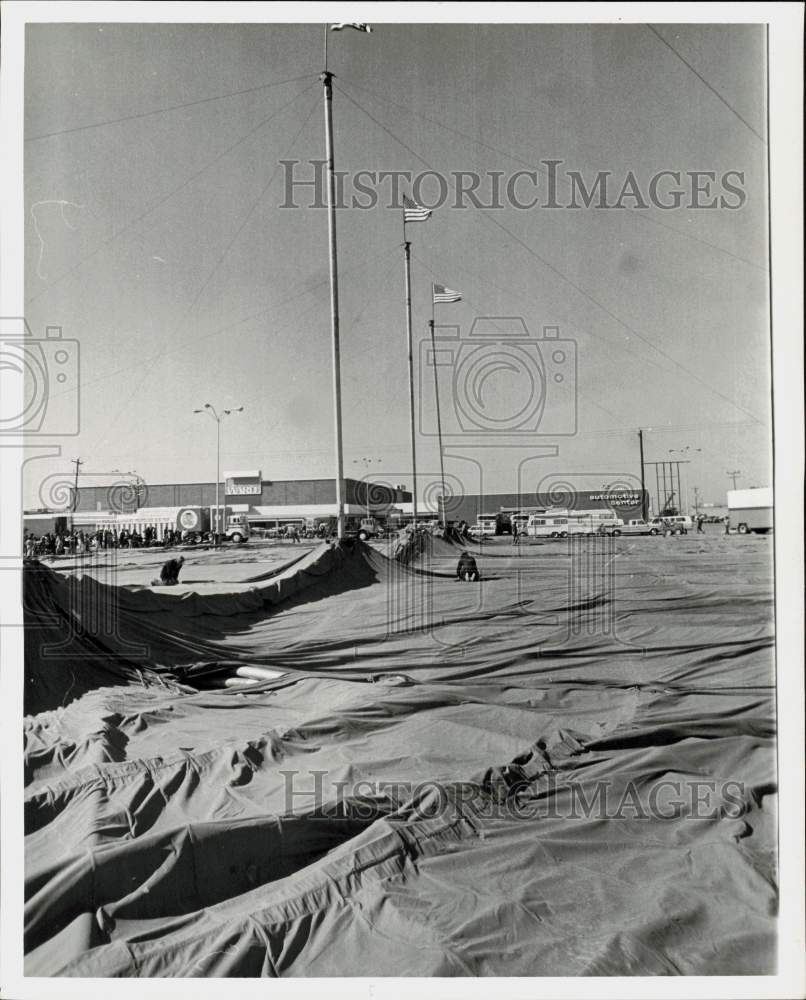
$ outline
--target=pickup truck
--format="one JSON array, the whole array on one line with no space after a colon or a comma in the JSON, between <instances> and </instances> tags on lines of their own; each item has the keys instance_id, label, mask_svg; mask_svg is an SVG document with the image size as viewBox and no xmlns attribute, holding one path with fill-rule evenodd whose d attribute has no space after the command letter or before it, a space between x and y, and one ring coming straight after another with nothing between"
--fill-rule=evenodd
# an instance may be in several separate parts
<instances>
[{"instance_id":1,"label":"pickup truck","mask_svg":"<svg viewBox=\"0 0 806 1000\"><path fill-rule=\"evenodd\" d=\"M602 529L603 533L613 536L628 535L647 535L656 536L661 533L662 526L654 523L648 523L642 520L634 519L628 521L625 525L611 527L608 526Z\"/></svg>"}]
</instances>

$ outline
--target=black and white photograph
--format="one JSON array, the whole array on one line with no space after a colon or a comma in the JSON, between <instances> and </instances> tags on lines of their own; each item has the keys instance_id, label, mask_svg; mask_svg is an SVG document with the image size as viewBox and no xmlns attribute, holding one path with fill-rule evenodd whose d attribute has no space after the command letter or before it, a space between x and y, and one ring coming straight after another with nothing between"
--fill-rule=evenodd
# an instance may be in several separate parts
<instances>
[{"instance_id":1,"label":"black and white photograph","mask_svg":"<svg viewBox=\"0 0 806 1000\"><path fill-rule=\"evenodd\" d=\"M802 4L150 4L2 3L3 232L0 307L0 652L2 656L2 997L103 996L112 977L133 994L259 989L259 978L310 980L311 994L484 996L492 978L505 996L799 997L804 993L803 755Z\"/></svg>"}]
</instances>

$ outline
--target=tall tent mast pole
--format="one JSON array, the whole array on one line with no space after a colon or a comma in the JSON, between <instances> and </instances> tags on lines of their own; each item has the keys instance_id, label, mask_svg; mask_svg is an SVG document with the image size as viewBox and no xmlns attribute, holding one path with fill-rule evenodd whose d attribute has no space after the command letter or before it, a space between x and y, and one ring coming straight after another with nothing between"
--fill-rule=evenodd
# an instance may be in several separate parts
<instances>
[{"instance_id":1,"label":"tall tent mast pole","mask_svg":"<svg viewBox=\"0 0 806 1000\"><path fill-rule=\"evenodd\" d=\"M336 477L337 535L338 540L344 537L345 526L343 488L343 450L339 327L339 307L336 222L335 208L336 204L332 102L332 74L325 68L320 77L323 83L325 118L327 175L330 293L335 439ZM327 25L325 31L325 54L327 51Z\"/></svg>"}]
</instances>

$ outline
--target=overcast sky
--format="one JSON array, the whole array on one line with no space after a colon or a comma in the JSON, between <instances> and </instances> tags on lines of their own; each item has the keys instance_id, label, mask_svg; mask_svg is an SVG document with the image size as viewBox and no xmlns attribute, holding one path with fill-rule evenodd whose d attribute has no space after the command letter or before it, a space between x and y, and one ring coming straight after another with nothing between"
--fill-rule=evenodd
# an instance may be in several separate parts
<instances>
[{"instance_id":1,"label":"overcast sky","mask_svg":"<svg viewBox=\"0 0 806 1000\"><path fill-rule=\"evenodd\" d=\"M570 437L534 436L534 445L559 445L559 456L532 462L527 481L574 471L582 488L597 488L610 477L638 473L637 427L645 427L647 460L692 456L688 482L707 500L723 503L729 469L742 469L741 486L771 482L766 180L764 31L753 26L657 26L667 45L647 26L455 26L377 25L372 34L330 33L338 169L515 172L552 160L592 181L598 171L610 171L616 193L631 170L644 193L658 170L742 172L743 204L737 209L583 208L439 209L427 223L412 225L414 339L426 337L432 279L463 292L463 302L439 307L438 322L459 324L465 338L475 316L521 316L533 336L552 324L577 345L578 432ZM208 481L215 473L215 426L191 411L205 403L246 408L224 426L222 468L260 469L267 480L333 475L327 216L323 209L284 209L283 159L306 161L323 157L322 28L317 25L29 25L26 49L26 316L36 336L55 323L81 347L81 434L63 445L63 459L30 463L24 503L39 507L39 482L80 454L89 473L135 468L148 482ZM363 475L362 457L382 479L411 484L400 212L380 206L338 212L346 475ZM463 479L468 490L514 490L519 463L535 454L534 447L466 447L452 448L478 463L448 460L446 471ZM418 436L419 465L431 480L440 467L433 437ZM417 393L427 422L432 418L431 371Z\"/></svg>"}]
</instances>

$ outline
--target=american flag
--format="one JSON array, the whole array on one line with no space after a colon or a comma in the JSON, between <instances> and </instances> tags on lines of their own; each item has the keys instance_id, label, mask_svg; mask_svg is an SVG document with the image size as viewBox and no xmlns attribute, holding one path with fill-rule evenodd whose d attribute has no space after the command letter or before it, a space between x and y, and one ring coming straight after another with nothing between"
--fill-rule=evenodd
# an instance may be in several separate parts
<instances>
[{"instance_id":1,"label":"american flag","mask_svg":"<svg viewBox=\"0 0 806 1000\"><path fill-rule=\"evenodd\" d=\"M402 199L404 212L404 223L425 221L431 216L431 210L418 205L404 194Z\"/></svg>"},{"instance_id":2,"label":"american flag","mask_svg":"<svg viewBox=\"0 0 806 1000\"><path fill-rule=\"evenodd\" d=\"M372 30L371 25L364 23L338 23L330 25L330 31L339 31L347 28L351 28L363 32L371 32Z\"/></svg>"},{"instance_id":3,"label":"american flag","mask_svg":"<svg viewBox=\"0 0 806 1000\"><path fill-rule=\"evenodd\" d=\"M451 289L446 286L434 283L433 286L433 304L444 303L452 303L461 301L462 296L461 292Z\"/></svg>"}]
</instances>

